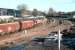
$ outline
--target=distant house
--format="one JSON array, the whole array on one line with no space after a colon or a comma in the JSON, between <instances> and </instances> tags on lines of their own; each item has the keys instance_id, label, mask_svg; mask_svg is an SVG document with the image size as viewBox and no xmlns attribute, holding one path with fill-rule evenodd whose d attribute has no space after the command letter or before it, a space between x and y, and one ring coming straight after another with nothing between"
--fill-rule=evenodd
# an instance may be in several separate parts
<instances>
[{"instance_id":1,"label":"distant house","mask_svg":"<svg viewBox=\"0 0 75 50\"><path fill-rule=\"evenodd\" d=\"M7 9L1 8L0 9L0 16L7 15Z\"/></svg>"},{"instance_id":2,"label":"distant house","mask_svg":"<svg viewBox=\"0 0 75 50\"><path fill-rule=\"evenodd\" d=\"M23 12L22 11L21 16L25 17L33 15L32 14L32 12L28 10L27 10Z\"/></svg>"},{"instance_id":3,"label":"distant house","mask_svg":"<svg viewBox=\"0 0 75 50\"><path fill-rule=\"evenodd\" d=\"M15 14L14 11L16 10L12 9L7 9L7 15L15 16L13 15Z\"/></svg>"},{"instance_id":4,"label":"distant house","mask_svg":"<svg viewBox=\"0 0 75 50\"><path fill-rule=\"evenodd\" d=\"M12 9L0 8L0 16L13 16L17 17L21 16L21 14L19 10Z\"/></svg>"},{"instance_id":5,"label":"distant house","mask_svg":"<svg viewBox=\"0 0 75 50\"><path fill-rule=\"evenodd\" d=\"M16 17L20 17L21 15L20 11L19 10L11 9L7 9L7 15L13 16Z\"/></svg>"},{"instance_id":6,"label":"distant house","mask_svg":"<svg viewBox=\"0 0 75 50\"><path fill-rule=\"evenodd\" d=\"M27 10L23 13L22 14L20 10L10 9L4 8L0 8L0 16L10 16L19 17L23 16L23 17L27 16L31 16L32 14L32 12L28 10Z\"/></svg>"},{"instance_id":7,"label":"distant house","mask_svg":"<svg viewBox=\"0 0 75 50\"><path fill-rule=\"evenodd\" d=\"M14 16L17 17L21 17L21 12L18 10L14 10Z\"/></svg>"}]
</instances>

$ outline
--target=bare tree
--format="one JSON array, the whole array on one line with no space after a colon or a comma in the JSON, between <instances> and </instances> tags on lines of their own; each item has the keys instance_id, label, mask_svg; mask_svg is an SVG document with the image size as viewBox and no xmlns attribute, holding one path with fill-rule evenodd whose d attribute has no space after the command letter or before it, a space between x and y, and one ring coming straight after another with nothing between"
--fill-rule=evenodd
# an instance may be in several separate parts
<instances>
[{"instance_id":1,"label":"bare tree","mask_svg":"<svg viewBox=\"0 0 75 50\"><path fill-rule=\"evenodd\" d=\"M53 8L49 8L48 13L49 16L53 16L53 10L54 12Z\"/></svg>"},{"instance_id":2,"label":"bare tree","mask_svg":"<svg viewBox=\"0 0 75 50\"><path fill-rule=\"evenodd\" d=\"M49 8L47 15L50 16L56 16L57 15L56 10L55 12L53 8Z\"/></svg>"},{"instance_id":3,"label":"bare tree","mask_svg":"<svg viewBox=\"0 0 75 50\"><path fill-rule=\"evenodd\" d=\"M37 9L33 9L32 14L33 16L37 16L38 14L38 13Z\"/></svg>"},{"instance_id":4,"label":"bare tree","mask_svg":"<svg viewBox=\"0 0 75 50\"><path fill-rule=\"evenodd\" d=\"M21 15L24 15L26 13L27 9L27 5L25 4L20 4L22 5L18 5L17 9L18 8L19 11L20 9Z\"/></svg>"}]
</instances>

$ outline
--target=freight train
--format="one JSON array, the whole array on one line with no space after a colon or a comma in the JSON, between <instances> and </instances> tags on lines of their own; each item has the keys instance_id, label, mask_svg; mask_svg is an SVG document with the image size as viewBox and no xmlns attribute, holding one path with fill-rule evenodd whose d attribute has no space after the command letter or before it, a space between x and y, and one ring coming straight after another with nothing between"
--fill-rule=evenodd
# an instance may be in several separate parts
<instances>
[{"instance_id":1,"label":"freight train","mask_svg":"<svg viewBox=\"0 0 75 50\"><path fill-rule=\"evenodd\" d=\"M5 23L1 23L0 26L0 35L3 35L8 34L13 32L17 32L23 30L31 28L36 25L42 23L44 21L41 19L34 19L36 20L32 19L26 19L28 20L22 19L23 20L19 19L13 22Z\"/></svg>"}]
</instances>

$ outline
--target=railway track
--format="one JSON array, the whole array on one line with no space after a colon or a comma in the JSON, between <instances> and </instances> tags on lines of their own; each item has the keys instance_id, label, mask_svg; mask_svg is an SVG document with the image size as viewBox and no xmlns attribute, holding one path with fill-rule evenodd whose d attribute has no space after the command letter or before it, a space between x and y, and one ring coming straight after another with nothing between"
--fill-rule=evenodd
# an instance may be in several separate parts
<instances>
[{"instance_id":1,"label":"railway track","mask_svg":"<svg viewBox=\"0 0 75 50\"><path fill-rule=\"evenodd\" d=\"M70 24L66 24L62 25L64 24L58 25L58 23L56 24L52 23L48 23L50 24L40 25L34 28L27 30L27 33L24 33L23 31L13 34L2 36L0 36L0 47L9 46L13 44L15 44L22 41L30 41L31 38L37 36L44 36L48 35L49 32L58 31L59 27L62 32L64 29L69 29L72 25L73 27L73 25L69 23Z\"/></svg>"}]
</instances>

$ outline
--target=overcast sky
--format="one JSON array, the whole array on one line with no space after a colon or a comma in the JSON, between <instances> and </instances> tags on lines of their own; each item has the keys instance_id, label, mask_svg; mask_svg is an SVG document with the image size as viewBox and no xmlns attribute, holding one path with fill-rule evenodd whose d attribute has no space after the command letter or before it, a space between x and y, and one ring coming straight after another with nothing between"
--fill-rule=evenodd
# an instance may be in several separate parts
<instances>
[{"instance_id":1,"label":"overcast sky","mask_svg":"<svg viewBox=\"0 0 75 50\"><path fill-rule=\"evenodd\" d=\"M63 11L67 12L70 11L74 11L75 9L75 0L0 0L0 8L7 8L16 9L18 5L23 4L25 4L29 7L27 8L31 10L35 8L36 8L36 9L44 11L45 10L49 10L47 9L52 8L57 11Z\"/></svg>"}]
</instances>

